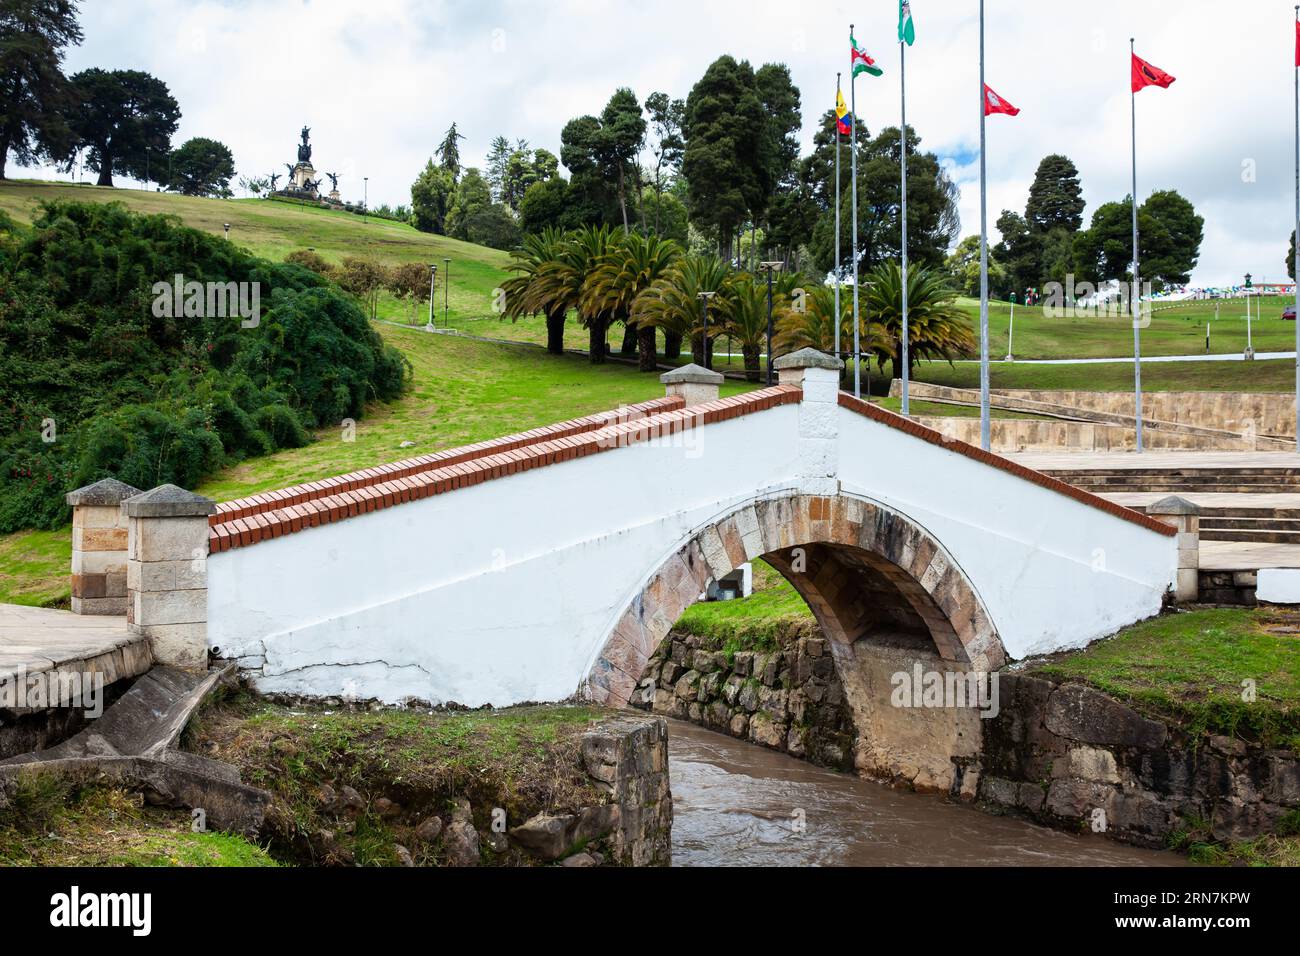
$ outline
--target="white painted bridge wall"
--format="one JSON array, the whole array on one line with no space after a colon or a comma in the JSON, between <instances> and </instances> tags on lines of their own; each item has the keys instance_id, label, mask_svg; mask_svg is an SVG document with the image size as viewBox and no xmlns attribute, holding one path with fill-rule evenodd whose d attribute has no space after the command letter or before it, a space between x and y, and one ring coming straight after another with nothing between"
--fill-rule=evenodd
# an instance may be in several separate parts
<instances>
[{"instance_id":1,"label":"white painted bridge wall","mask_svg":"<svg viewBox=\"0 0 1300 956\"><path fill-rule=\"evenodd\" d=\"M857 495L903 513L943 544L971 581L1012 657L1077 646L1157 612L1177 566L1174 540L834 405L805 383L805 401L706 426L699 430L561 463L216 554L209 557L209 644L252 670L262 691L327 696L347 694L393 702L411 698L473 706L563 699L578 688L622 613L655 571L702 527L760 498L792 493Z\"/></svg>"}]
</instances>

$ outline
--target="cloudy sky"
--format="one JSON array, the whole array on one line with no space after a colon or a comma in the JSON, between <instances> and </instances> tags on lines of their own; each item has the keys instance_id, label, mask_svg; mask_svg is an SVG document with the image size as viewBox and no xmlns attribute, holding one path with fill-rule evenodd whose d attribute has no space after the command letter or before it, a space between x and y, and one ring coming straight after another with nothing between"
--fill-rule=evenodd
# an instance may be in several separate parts
<instances>
[{"instance_id":1,"label":"cloudy sky","mask_svg":"<svg viewBox=\"0 0 1300 956\"><path fill-rule=\"evenodd\" d=\"M790 3L767 0L653 0L82 0L85 43L67 56L69 72L91 66L144 69L167 82L184 111L176 143L199 134L230 144L241 175L264 175L292 161L300 126L311 126L315 167L341 173L344 198L360 199L366 176L371 204L409 202L409 184L453 119L469 139L461 146L470 165L480 163L490 140L499 133L559 152L559 130L570 116L597 112L617 86L684 97L709 63L723 52L759 63L786 62L803 96L806 150L813 117L832 104L836 69L847 70L847 24L886 69L885 77L858 80L858 112L872 131L900 121L895 0ZM1129 193L1129 36L1137 37L1137 53L1179 78L1169 90L1149 89L1138 95L1138 193L1176 187L1207 221L1196 283L1232 282L1249 270L1259 279L1284 277L1283 260L1294 214L1292 4L1265 0L1090 0L1086 3L987 0L987 80L994 89L1023 110L1019 117L989 118L989 228L1002 208L1022 209L1037 161L1050 151L1068 154L1080 168L1088 210ZM961 189L962 234L979 231L977 0L913 0L918 38L908 57L908 118L925 143L948 163Z\"/></svg>"}]
</instances>

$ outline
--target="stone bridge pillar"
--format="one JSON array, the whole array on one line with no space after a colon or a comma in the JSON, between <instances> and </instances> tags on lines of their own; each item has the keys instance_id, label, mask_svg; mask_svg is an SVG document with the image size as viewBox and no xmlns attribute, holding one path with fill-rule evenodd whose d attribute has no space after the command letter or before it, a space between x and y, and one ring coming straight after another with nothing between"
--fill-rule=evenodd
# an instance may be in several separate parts
<instances>
[{"instance_id":1,"label":"stone bridge pillar","mask_svg":"<svg viewBox=\"0 0 1300 956\"><path fill-rule=\"evenodd\" d=\"M839 491L838 399L840 374L845 365L840 359L811 348L805 348L776 359L774 365L780 384L801 386L803 394L799 407L799 473L802 488L808 495L836 495Z\"/></svg>"},{"instance_id":2,"label":"stone bridge pillar","mask_svg":"<svg viewBox=\"0 0 1300 956\"><path fill-rule=\"evenodd\" d=\"M71 576L71 604L73 613L85 615L125 615L127 611L127 559L128 529L119 505L123 500L140 494L140 490L110 477L71 492L64 499L73 509Z\"/></svg>"},{"instance_id":3,"label":"stone bridge pillar","mask_svg":"<svg viewBox=\"0 0 1300 956\"><path fill-rule=\"evenodd\" d=\"M206 565L208 554L209 516L216 509L213 501L169 484L125 500L120 506L128 521L128 628L148 639L155 662L196 671L207 669L207 588Z\"/></svg>"},{"instance_id":4,"label":"stone bridge pillar","mask_svg":"<svg viewBox=\"0 0 1300 956\"><path fill-rule=\"evenodd\" d=\"M721 385L725 378L722 374L695 364L689 364L659 376L660 380L666 387L667 397L680 396L685 400L687 408L719 399Z\"/></svg>"},{"instance_id":5,"label":"stone bridge pillar","mask_svg":"<svg viewBox=\"0 0 1300 956\"><path fill-rule=\"evenodd\" d=\"M1154 503L1146 509L1149 515L1177 529L1177 568L1175 586L1175 600L1180 603L1196 602L1199 594L1199 520L1200 508L1192 502L1178 496L1170 496Z\"/></svg>"}]
</instances>

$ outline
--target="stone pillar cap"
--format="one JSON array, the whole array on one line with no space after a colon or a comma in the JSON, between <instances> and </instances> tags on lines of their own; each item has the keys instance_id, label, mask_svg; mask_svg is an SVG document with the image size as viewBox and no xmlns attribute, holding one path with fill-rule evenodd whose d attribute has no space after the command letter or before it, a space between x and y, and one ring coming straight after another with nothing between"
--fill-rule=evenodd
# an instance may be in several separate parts
<instances>
[{"instance_id":1,"label":"stone pillar cap","mask_svg":"<svg viewBox=\"0 0 1300 956\"><path fill-rule=\"evenodd\" d=\"M721 385L725 378L721 373L708 369L696 364L687 364L660 376L660 382L666 385L684 383L697 384Z\"/></svg>"},{"instance_id":2,"label":"stone pillar cap","mask_svg":"<svg viewBox=\"0 0 1300 956\"><path fill-rule=\"evenodd\" d=\"M1166 497L1148 506L1146 512L1153 515L1199 515L1201 511L1200 507L1184 498L1175 495Z\"/></svg>"},{"instance_id":3,"label":"stone pillar cap","mask_svg":"<svg viewBox=\"0 0 1300 956\"><path fill-rule=\"evenodd\" d=\"M64 496L66 503L71 506L118 506L123 500L142 494L139 489L113 478L106 478L68 493Z\"/></svg>"},{"instance_id":4,"label":"stone pillar cap","mask_svg":"<svg viewBox=\"0 0 1300 956\"><path fill-rule=\"evenodd\" d=\"M121 506L127 517L177 517L208 516L215 512L215 504L212 500L185 490L172 484L166 484L130 498L122 502Z\"/></svg>"},{"instance_id":5,"label":"stone pillar cap","mask_svg":"<svg viewBox=\"0 0 1300 956\"><path fill-rule=\"evenodd\" d=\"M833 356L813 348L808 347L780 357L774 361L773 366L775 370L817 368L835 370L841 370L845 368L844 362Z\"/></svg>"}]
</instances>

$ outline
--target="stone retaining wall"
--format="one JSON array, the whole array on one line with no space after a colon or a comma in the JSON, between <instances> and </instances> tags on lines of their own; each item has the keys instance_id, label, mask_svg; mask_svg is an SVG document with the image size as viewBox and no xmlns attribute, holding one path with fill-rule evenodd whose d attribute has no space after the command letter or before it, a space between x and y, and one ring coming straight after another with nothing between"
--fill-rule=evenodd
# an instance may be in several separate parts
<instances>
[{"instance_id":1,"label":"stone retaining wall","mask_svg":"<svg viewBox=\"0 0 1300 956\"><path fill-rule=\"evenodd\" d=\"M1091 829L1128 842L1151 846L1163 845L1171 833L1204 822L1218 841L1248 839L1274 830L1281 817L1300 808L1300 760L1291 750L1272 750L1227 737L1190 738L1178 728L1145 717L1103 693L1080 684L1056 683L1038 677L1004 672L1000 675L1001 714L985 722L978 796L988 804L1021 812L1043 823L1070 829Z\"/></svg>"},{"instance_id":2,"label":"stone retaining wall","mask_svg":"<svg viewBox=\"0 0 1300 956\"><path fill-rule=\"evenodd\" d=\"M853 719L826 638L806 637L790 641L783 650L725 652L708 639L673 631L648 662L638 691L632 696L631 705L706 727L834 769L847 770L853 767L856 738Z\"/></svg>"}]
</instances>

